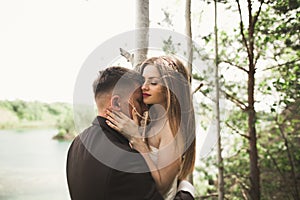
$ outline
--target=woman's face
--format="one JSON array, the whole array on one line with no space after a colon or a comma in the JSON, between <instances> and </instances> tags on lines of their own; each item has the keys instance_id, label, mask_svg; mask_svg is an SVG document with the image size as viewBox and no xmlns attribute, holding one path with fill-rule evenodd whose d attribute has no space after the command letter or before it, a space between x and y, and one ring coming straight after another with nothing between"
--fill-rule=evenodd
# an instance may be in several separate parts
<instances>
[{"instance_id":1,"label":"woman's face","mask_svg":"<svg viewBox=\"0 0 300 200\"><path fill-rule=\"evenodd\" d=\"M145 81L142 87L143 99L144 103L147 104L160 104L163 106L167 105L166 104L165 95L166 97L162 84L161 77L158 70L155 66L151 65L147 65L144 69L143 74L142 74L145 79Z\"/></svg>"}]
</instances>

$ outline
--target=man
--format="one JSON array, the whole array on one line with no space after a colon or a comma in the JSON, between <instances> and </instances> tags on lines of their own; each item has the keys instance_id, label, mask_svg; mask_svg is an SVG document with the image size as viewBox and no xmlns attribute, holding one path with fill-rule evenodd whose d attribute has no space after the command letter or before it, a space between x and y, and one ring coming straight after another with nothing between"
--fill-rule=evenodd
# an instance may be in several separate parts
<instances>
[{"instance_id":1,"label":"man","mask_svg":"<svg viewBox=\"0 0 300 200\"><path fill-rule=\"evenodd\" d=\"M158 200L163 199L157 189L148 167L142 156L135 150L130 147L128 140L119 133L109 127L106 123L106 109L121 111L132 118L132 108L141 114L147 108L143 102L140 86L143 84L143 79L140 74L131 70L120 67L111 67L102 71L96 80L93 85L95 99L98 111L98 115L92 125L75 138L70 147L68 152L67 165L67 177L69 190L72 200L86 200L99 199L108 200L112 199L131 200L139 200L143 199ZM189 200L193 199L191 194L184 191L179 191L175 199L183 199Z\"/></svg>"}]
</instances>

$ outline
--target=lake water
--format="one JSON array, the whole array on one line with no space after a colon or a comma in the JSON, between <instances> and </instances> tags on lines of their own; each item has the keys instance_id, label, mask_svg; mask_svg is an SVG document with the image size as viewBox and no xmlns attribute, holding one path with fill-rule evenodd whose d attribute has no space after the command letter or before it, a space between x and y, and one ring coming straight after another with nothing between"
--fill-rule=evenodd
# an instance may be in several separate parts
<instances>
[{"instance_id":1,"label":"lake water","mask_svg":"<svg viewBox=\"0 0 300 200\"><path fill-rule=\"evenodd\" d=\"M62 142L52 139L53 135L58 131L54 130L25 130L21 131L11 130L0 130L0 200L69 200L70 198L68 193L66 177L66 160L67 150L71 142Z\"/></svg>"}]
</instances>

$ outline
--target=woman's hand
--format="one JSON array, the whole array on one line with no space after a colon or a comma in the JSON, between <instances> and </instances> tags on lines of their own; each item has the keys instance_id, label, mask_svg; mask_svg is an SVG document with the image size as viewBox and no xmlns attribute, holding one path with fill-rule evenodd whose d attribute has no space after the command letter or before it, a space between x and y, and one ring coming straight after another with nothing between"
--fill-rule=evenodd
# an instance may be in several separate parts
<instances>
[{"instance_id":1,"label":"woman's hand","mask_svg":"<svg viewBox=\"0 0 300 200\"><path fill-rule=\"evenodd\" d=\"M106 122L109 126L122 134L129 140L134 136L136 137L140 136L139 131L139 129L137 117L134 117L133 115L133 120L131 119L123 113L122 112L106 110L107 119L109 119Z\"/></svg>"},{"instance_id":2,"label":"woman's hand","mask_svg":"<svg viewBox=\"0 0 300 200\"><path fill-rule=\"evenodd\" d=\"M122 112L114 111L107 110L106 112L108 120L106 122L109 126L119 132L130 141L130 143L131 147L135 149L141 153L145 153L150 151L141 134L141 133L144 128L145 127L142 127L138 126L139 123L137 114L133 110L132 112L133 120L131 119L123 113Z\"/></svg>"}]
</instances>

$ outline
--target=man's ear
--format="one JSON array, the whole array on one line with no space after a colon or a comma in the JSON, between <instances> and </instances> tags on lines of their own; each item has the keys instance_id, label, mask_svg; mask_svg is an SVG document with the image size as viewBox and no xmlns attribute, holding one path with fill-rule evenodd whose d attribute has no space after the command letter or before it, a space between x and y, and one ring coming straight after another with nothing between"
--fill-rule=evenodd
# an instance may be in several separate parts
<instances>
[{"instance_id":1,"label":"man's ear","mask_svg":"<svg viewBox=\"0 0 300 200\"><path fill-rule=\"evenodd\" d=\"M120 97L119 95L115 95L111 97L111 107L113 110L120 111L121 110L121 106Z\"/></svg>"}]
</instances>

